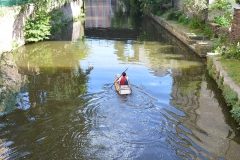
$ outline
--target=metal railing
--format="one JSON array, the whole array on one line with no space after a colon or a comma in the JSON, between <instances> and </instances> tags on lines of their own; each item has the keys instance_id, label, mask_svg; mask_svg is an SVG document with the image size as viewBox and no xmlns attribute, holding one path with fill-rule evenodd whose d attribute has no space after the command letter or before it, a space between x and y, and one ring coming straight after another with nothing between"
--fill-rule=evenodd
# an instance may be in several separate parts
<instances>
[{"instance_id":1,"label":"metal railing","mask_svg":"<svg viewBox=\"0 0 240 160\"><path fill-rule=\"evenodd\" d=\"M17 5L20 5L28 3L32 3L36 1L37 0L0 0L0 8L3 7L9 7Z\"/></svg>"}]
</instances>

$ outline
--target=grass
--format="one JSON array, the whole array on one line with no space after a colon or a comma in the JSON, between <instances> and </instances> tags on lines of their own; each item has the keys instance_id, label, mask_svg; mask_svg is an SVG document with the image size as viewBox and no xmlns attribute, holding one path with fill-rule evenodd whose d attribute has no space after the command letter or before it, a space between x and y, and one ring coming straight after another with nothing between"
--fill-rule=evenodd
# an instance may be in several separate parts
<instances>
[{"instance_id":1,"label":"grass","mask_svg":"<svg viewBox=\"0 0 240 160\"><path fill-rule=\"evenodd\" d=\"M177 21L168 20L168 22L174 24L177 28L186 33L198 36L204 36L203 30L202 32L200 29L191 29L189 25L184 25L181 23L180 23Z\"/></svg>"},{"instance_id":2,"label":"grass","mask_svg":"<svg viewBox=\"0 0 240 160\"><path fill-rule=\"evenodd\" d=\"M227 59L222 58L220 59L219 60L224 69L228 74L228 75L233 81L236 85L240 86L240 71L239 73L240 62L239 60Z\"/></svg>"}]
</instances>

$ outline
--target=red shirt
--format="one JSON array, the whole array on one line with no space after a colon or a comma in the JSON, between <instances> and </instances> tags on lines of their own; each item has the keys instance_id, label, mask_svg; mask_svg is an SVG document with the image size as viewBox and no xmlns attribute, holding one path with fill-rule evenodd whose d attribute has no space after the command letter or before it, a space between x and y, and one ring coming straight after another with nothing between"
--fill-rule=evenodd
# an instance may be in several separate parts
<instances>
[{"instance_id":1,"label":"red shirt","mask_svg":"<svg viewBox=\"0 0 240 160\"><path fill-rule=\"evenodd\" d=\"M126 77L122 76L120 80L120 85L127 85L128 84L127 79Z\"/></svg>"}]
</instances>

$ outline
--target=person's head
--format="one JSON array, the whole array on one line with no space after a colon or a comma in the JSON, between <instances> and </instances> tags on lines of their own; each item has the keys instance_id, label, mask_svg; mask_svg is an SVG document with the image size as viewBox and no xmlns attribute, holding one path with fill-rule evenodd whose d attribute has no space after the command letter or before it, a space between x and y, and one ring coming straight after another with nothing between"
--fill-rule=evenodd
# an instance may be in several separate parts
<instances>
[{"instance_id":1,"label":"person's head","mask_svg":"<svg viewBox=\"0 0 240 160\"><path fill-rule=\"evenodd\" d=\"M126 76L126 73L124 72L123 71L122 76Z\"/></svg>"}]
</instances>

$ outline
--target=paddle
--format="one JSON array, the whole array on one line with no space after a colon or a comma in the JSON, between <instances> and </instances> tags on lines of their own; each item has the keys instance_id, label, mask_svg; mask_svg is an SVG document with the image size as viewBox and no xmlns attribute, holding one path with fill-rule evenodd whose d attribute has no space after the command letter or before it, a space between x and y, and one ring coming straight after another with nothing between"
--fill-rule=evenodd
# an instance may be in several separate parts
<instances>
[{"instance_id":1,"label":"paddle","mask_svg":"<svg viewBox=\"0 0 240 160\"><path fill-rule=\"evenodd\" d=\"M111 89L112 87L115 83L117 80L118 82L118 79L123 75L119 76L116 81L114 81L115 82L111 85ZM126 72L130 66L124 71L125 72Z\"/></svg>"}]
</instances>

